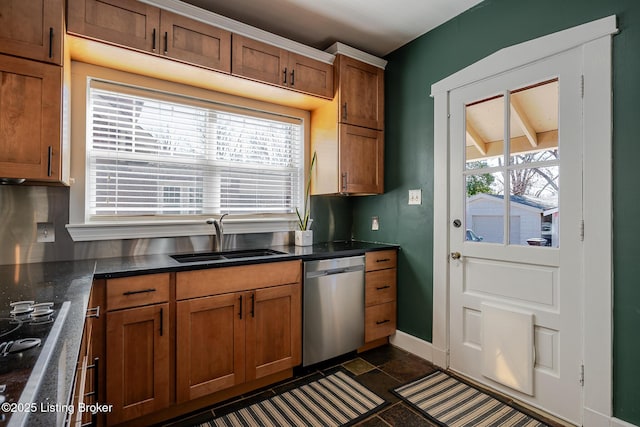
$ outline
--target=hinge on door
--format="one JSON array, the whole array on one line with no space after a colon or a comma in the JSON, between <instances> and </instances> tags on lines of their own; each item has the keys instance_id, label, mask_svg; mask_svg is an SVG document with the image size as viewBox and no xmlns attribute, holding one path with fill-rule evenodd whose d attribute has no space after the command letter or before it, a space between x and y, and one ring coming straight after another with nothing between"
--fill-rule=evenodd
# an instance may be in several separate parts
<instances>
[{"instance_id":1,"label":"hinge on door","mask_svg":"<svg viewBox=\"0 0 640 427\"><path fill-rule=\"evenodd\" d=\"M580 377L579 382L581 386L584 386L584 364L581 364L580 367Z\"/></svg>"},{"instance_id":2,"label":"hinge on door","mask_svg":"<svg viewBox=\"0 0 640 427\"><path fill-rule=\"evenodd\" d=\"M584 241L584 235L585 231L584 226L584 220L582 219L580 223L580 240L583 241Z\"/></svg>"},{"instance_id":3,"label":"hinge on door","mask_svg":"<svg viewBox=\"0 0 640 427\"><path fill-rule=\"evenodd\" d=\"M584 92L585 88L584 81L584 75L581 75L581 98L584 98Z\"/></svg>"}]
</instances>

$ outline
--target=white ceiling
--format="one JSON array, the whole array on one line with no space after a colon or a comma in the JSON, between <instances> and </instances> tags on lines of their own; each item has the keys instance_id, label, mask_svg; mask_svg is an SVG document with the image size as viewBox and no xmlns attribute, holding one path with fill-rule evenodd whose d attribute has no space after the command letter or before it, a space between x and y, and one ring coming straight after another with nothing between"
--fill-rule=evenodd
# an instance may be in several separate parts
<instances>
[{"instance_id":1,"label":"white ceiling","mask_svg":"<svg viewBox=\"0 0 640 427\"><path fill-rule=\"evenodd\" d=\"M477 4L482 0L270 0L182 0L182 1L261 29L322 50L338 41L380 57L385 55Z\"/></svg>"}]
</instances>

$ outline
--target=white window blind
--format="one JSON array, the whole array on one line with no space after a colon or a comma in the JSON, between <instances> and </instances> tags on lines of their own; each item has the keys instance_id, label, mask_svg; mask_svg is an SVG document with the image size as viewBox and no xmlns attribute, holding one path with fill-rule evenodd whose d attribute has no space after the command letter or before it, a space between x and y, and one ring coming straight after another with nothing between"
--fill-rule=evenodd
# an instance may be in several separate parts
<instances>
[{"instance_id":1,"label":"white window blind","mask_svg":"<svg viewBox=\"0 0 640 427\"><path fill-rule=\"evenodd\" d=\"M303 151L302 119L294 118L99 81L91 80L89 85L88 132L88 197L89 217L94 218L120 216L177 215L280 213L291 213L302 203Z\"/></svg>"}]
</instances>

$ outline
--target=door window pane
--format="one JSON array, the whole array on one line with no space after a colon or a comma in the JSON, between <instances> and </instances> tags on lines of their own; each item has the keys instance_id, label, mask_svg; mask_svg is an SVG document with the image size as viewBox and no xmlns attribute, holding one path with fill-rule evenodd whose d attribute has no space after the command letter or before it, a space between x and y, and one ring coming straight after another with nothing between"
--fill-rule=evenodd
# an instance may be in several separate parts
<instances>
[{"instance_id":1,"label":"door window pane","mask_svg":"<svg viewBox=\"0 0 640 427\"><path fill-rule=\"evenodd\" d=\"M504 196L504 175L500 172L497 173L475 173L466 177L466 221L465 240L472 242L497 243L504 243L504 217L505 213Z\"/></svg>"},{"instance_id":2,"label":"door window pane","mask_svg":"<svg viewBox=\"0 0 640 427\"><path fill-rule=\"evenodd\" d=\"M513 245L558 247L558 232L559 154L558 121L558 79L514 90L510 94L510 142L509 146L510 160L508 168L510 201L510 230L509 243Z\"/></svg>"},{"instance_id":3,"label":"door window pane","mask_svg":"<svg viewBox=\"0 0 640 427\"><path fill-rule=\"evenodd\" d=\"M503 141L504 125L504 95L494 97L467 104L465 108L466 112L466 132L465 169L469 170L487 167L496 167L504 164L504 146Z\"/></svg>"}]
</instances>

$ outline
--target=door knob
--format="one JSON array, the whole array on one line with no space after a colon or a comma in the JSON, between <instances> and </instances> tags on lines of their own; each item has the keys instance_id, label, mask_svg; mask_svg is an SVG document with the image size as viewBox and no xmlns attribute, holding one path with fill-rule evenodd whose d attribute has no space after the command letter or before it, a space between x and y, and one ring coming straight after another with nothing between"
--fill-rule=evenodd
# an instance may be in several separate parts
<instances>
[{"instance_id":1,"label":"door knob","mask_svg":"<svg viewBox=\"0 0 640 427\"><path fill-rule=\"evenodd\" d=\"M452 259L456 260L460 259L462 255L461 256L460 252L451 252L450 256L451 256Z\"/></svg>"}]
</instances>

